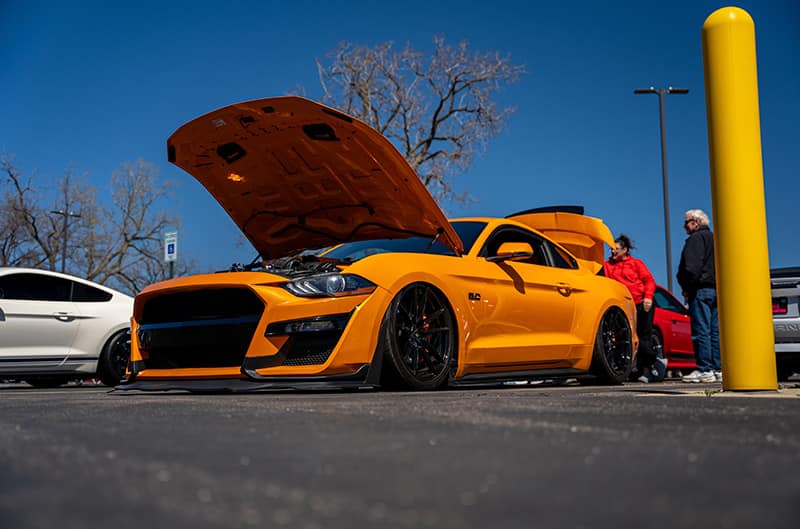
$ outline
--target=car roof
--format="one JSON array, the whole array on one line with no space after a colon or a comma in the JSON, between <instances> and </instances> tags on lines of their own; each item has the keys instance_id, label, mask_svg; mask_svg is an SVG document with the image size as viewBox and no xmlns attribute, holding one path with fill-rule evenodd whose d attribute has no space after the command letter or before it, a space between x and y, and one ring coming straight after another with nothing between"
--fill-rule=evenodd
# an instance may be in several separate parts
<instances>
[{"instance_id":1,"label":"car roof","mask_svg":"<svg viewBox=\"0 0 800 529\"><path fill-rule=\"evenodd\" d=\"M770 276L774 278L796 277L800 277L800 267L785 267L781 268L772 268L770 271Z\"/></svg>"},{"instance_id":2,"label":"car roof","mask_svg":"<svg viewBox=\"0 0 800 529\"><path fill-rule=\"evenodd\" d=\"M449 219L449 222L482 222L487 224L483 231L487 236L497 228L501 226L511 226L534 233L540 236L554 244L571 256L575 257L571 251L558 241L546 233L544 233L530 225L508 217L460 217ZM471 252L475 250L475 245L473 245Z\"/></svg>"},{"instance_id":3,"label":"car roof","mask_svg":"<svg viewBox=\"0 0 800 529\"><path fill-rule=\"evenodd\" d=\"M13 273L30 273L51 276L78 282L90 286L100 289L117 296L127 297L132 299L132 297L126 294L114 289L98 283L76 276L69 274L53 271L33 268L17 267L0 267L0 276L7 275Z\"/></svg>"}]
</instances>

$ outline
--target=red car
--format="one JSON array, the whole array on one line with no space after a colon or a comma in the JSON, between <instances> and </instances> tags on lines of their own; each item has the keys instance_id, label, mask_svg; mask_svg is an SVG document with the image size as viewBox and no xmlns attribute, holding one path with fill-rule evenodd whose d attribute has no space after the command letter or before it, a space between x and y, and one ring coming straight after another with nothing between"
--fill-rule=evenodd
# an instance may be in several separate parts
<instances>
[{"instance_id":1,"label":"red car","mask_svg":"<svg viewBox=\"0 0 800 529\"><path fill-rule=\"evenodd\" d=\"M695 369L696 365L691 336L690 316L687 308L665 288L658 285L654 297L654 304L656 308L654 316L654 342L655 349L661 348L668 361L667 369L673 371L687 372Z\"/></svg>"}]
</instances>

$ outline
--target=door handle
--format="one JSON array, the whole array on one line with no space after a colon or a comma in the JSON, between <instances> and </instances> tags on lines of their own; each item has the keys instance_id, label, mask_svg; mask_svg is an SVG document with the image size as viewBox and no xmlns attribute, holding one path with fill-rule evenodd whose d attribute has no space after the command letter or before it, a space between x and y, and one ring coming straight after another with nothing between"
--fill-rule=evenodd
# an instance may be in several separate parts
<instances>
[{"instance_id":1,"label":"door handle","mask_svg":"<svg viewBox=\"0 0 800 529\"><path fill-rule=\"evenodd\" d=\"M571 295L572 288L567 284L565 283L557 283L556 286L556 290L562 295L566 297Z\"/></svg>"},{"instance_id":2,"label":"door handle","mask_svg":"<svg viewBox=\"0 0 800 529\"><path fill-rule=\"evenodd\" d=\"M69 313L65 312L56 312L52 314L57 320L67 322L71 321L76 318L75 317L74 315L70 315Z\"/></svg>"}]
</instances>

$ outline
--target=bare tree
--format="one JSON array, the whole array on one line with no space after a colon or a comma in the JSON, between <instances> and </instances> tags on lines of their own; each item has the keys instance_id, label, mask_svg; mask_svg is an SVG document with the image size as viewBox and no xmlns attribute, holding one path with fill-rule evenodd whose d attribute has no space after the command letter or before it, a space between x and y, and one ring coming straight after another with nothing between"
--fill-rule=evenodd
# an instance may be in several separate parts
<instances>
[{"instance_id":1,"label":"bare tree","mask_svg":"<svg viewBox=\"0 0 800 529\"><path fill-rule=\"evenodd\" d=\"M13 156L3 153L0 157L0 166L5 176L3 195L4 203L0 211L0 238L0 266L23 266L55 268L55 258L58 250L57 237L52 219L46 216L41 204L41 198L31 179L23 177L14 164Z\"/></svg>"},{"instance_id":2,"label":"bare tree","mask_svg":"<svg viewBox=\"0 0 800 529\"><path fill-rule=\"evenodd\" d=\"M467 41L462 41L455 47L446 44L443 37L436 36L432 53L428 56L407 46L398 52L390 41L373 47L358 46L345 42L328 55L329 63L317 60L319 76L324 92L324 101L366 122L391 140L413 167L436 199L464 202L469 198L466 194L457 194L451 182L453 178L471 165L474 156L484 151L489 139L501 131L513 108L499 108L491 98L501 85L515 82L524 71L523 66L513 64L509 57L495 52L471 52Z\"/></svg>"},{"instance_id":3,"label":"bare tree","mask_svg":"<svg viewBox=\"0 0 800 529\"><path fill-rule=\"evenodd\" d=\"M52 207L44 208L41 193L32 183L32 179L25 179L15 165L12 157L3 153L0 163L4 176L4 204L0 210L0 265L59 269L60 259L65 259L65 271L133 294L151 282L167 279L167 268L163 262L162 245L164 231L178 226L178 219L157 208L159 203L168 196L169 184L158 181L156 166L142 161L122 164L112 175L110 205L105 205L98 199L96 189L88 183L85 177L77 177L69 170L59 182L59 192ZM186 273L197 267L193 260L184 260L178 264L178 274Z\"/></svg>"},{"instance_id":4,"label":"bare tree","mask_svg":"<svg viewBox=\"0 0 800 529\"><path fill-rule=\"evenodd\" d=\"M112 211L104 208L99 211L100 215L92 219L94 226L85 224L81 235L82 251L79 256L80 264L87 278L103 283L113 280L132 290L138 290L154 278L149 277L153 272L145 263L161 264L163 260L162 251L163 232L172 226L176 226L178 221L165 212L156 210L156 203L168 193L168 185L159 185L156 180L157 167L139 160L136 164L125 163L111 176L112 200Z\"/></svg>"}]
</instances>

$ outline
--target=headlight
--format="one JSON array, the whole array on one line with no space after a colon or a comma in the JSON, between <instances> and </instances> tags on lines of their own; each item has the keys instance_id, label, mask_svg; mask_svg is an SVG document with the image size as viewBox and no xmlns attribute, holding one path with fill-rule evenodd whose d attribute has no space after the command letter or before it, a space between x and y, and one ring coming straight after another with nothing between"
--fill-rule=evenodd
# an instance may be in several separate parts
<instances>
[{"instance_id":1,"label":"headlight","mask_svg":"<svg viewBox=\"0 0 800 529\"><path fill-rule=\"evenodd\" d=\"M325 274L296 279L286 284L285 288L294 295L301 297L336 297L369 294L374 291L376 287L373 283L359 276L351 274L342 274L334 273L332 274Z\"/></svg>"}]
</instances>

